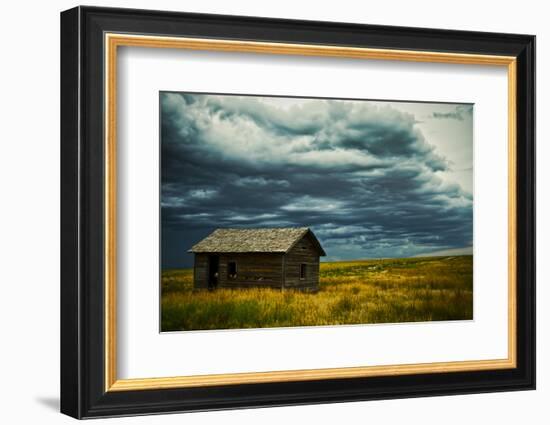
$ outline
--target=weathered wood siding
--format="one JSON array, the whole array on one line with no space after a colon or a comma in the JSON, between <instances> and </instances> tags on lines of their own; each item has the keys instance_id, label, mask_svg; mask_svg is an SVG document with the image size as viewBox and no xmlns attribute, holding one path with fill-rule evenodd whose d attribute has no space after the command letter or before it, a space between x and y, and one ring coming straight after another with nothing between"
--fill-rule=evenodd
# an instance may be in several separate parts
<instances>
[{"instance_id":1,"label":"weathered wood siding","mask_svg":"<svg viewBox=\"0 0 550 425\"><path fill-rule=\"evenodd\" d=\"M284 279L285 283L285 288L289 288L317 290L319 283L319 254L315 246L306 234L285 256L285 275ZM300 272L301 264L305 264L306 269L305 278L303 279L300 278Z\"/></svg>"},{"instance_id":2,"label":"weathered wood siding","mask_svg":"<svg viewBox=\"0 0 550 425\"><path fill-rule=\"evenodd\" d=\"M281 288L283 275L282 270L282 254L274 253L250 253L248 254L220 254L219 273L219 280L218 287L222 288L247 287L264 287ZM235 262L237 269L237 277L231 280L228 275L228 262Z\"/></svg>"},{"instance_id":3,"label":"weathered wood siding","mask_svg":"<svg viewBox=\"0 0 550 425\"><path fill-rule=\"evenodd\" d=\"M208 288L208 279L209 275L208 264L208 254L196 253L194 261L194 287L197 289L204 289Z\"/></svg>"}]
</instances>

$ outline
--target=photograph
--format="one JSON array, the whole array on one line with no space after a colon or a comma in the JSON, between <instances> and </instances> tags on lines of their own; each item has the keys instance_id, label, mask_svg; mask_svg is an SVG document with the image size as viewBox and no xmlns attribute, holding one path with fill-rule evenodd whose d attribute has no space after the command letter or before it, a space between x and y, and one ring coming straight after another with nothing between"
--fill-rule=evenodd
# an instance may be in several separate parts
<instances>
[{"instance_id":1,"label":"photograph","mask_svg":"<svg viewBox=\"0 0 550 425\"><path fill-rule=\"evenodd\" d=\"M473 320L473 120L474 104L220 94L160 91L161 182L160 186L161 244L161 332L179 331Z\"/></svg>"}]
</instances>

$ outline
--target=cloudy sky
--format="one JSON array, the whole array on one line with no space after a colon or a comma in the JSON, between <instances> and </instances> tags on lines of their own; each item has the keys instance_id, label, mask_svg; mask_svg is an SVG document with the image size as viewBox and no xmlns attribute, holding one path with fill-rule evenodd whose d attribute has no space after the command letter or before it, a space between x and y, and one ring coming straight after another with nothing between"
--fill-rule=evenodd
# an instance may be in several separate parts
<instances>
[{"instance_id":1,"label":"cloudy sky","mask_svg":"<svg viewBox=\"0 0 550 425\"><path fill-rule=\"evenodd\" d=\"M192 266L192 256L185 251L217 227L270 227L307 226L313 230L327 252L326 261L363 258L404 257L441 252L471 252L473 208L473 106L461 104L423 103L194 94L161 92L161 196L162 268Z\"/></svg>"}]
</instances>

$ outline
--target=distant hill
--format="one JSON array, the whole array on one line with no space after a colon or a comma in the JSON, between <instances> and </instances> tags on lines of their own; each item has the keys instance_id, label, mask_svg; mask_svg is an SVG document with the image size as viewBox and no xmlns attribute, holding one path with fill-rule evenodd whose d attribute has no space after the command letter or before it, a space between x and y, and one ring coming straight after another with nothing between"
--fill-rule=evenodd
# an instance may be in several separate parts
<instances>
[{"instance_id":1,"label":"distant hill","mask_svg":"<svg viewBox=\"0 0 550 425\"><path fill-rule=\"evenodd\" d=\"M459 248L443 250L435 251L430 253L426 253L418 254L412 257L429 257L436 256L459 255L473 255L473 247L466 247L464 248Z\"/></svg>"}]
</instances>

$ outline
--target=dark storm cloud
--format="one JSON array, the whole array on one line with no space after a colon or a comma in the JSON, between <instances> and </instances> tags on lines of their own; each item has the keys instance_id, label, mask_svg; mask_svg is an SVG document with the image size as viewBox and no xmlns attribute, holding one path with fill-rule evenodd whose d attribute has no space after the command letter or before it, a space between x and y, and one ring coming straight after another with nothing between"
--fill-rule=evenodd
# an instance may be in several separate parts
<instances>
[{"instance_id":1,"label":"dark storm cloud","mask_svg":"<svg viewBox=\"0 0 550 425\"><path fill-rule=\"evenodd\" d=\"M453 119L463 121L467 116L471 116L473 112L473 109L471 105L457 105L453 111L447 112L433 112L432 117L438 119Z\"/></svg>"},{"instance_id":2,"label":"dark storm cloud","mask_svg":"<svg viewBox=\"0 0 550 425\"><path fill-rule=\"evenodd\" d=\"M274 98L265 102L252 97L195 95L175 93L161 93L162 204L163 267L171 267L191 264L185 253L189 247L217 227L310 226L321 240L330 259L409 256L424 252L472 245L472 197L457 184L446 182L441 174L448 169L448 161L439 155L415 126L415 117L387 106L378 106L368 102L321 100L300 101L281 107Z\"/></svg>"}]
</instances>

